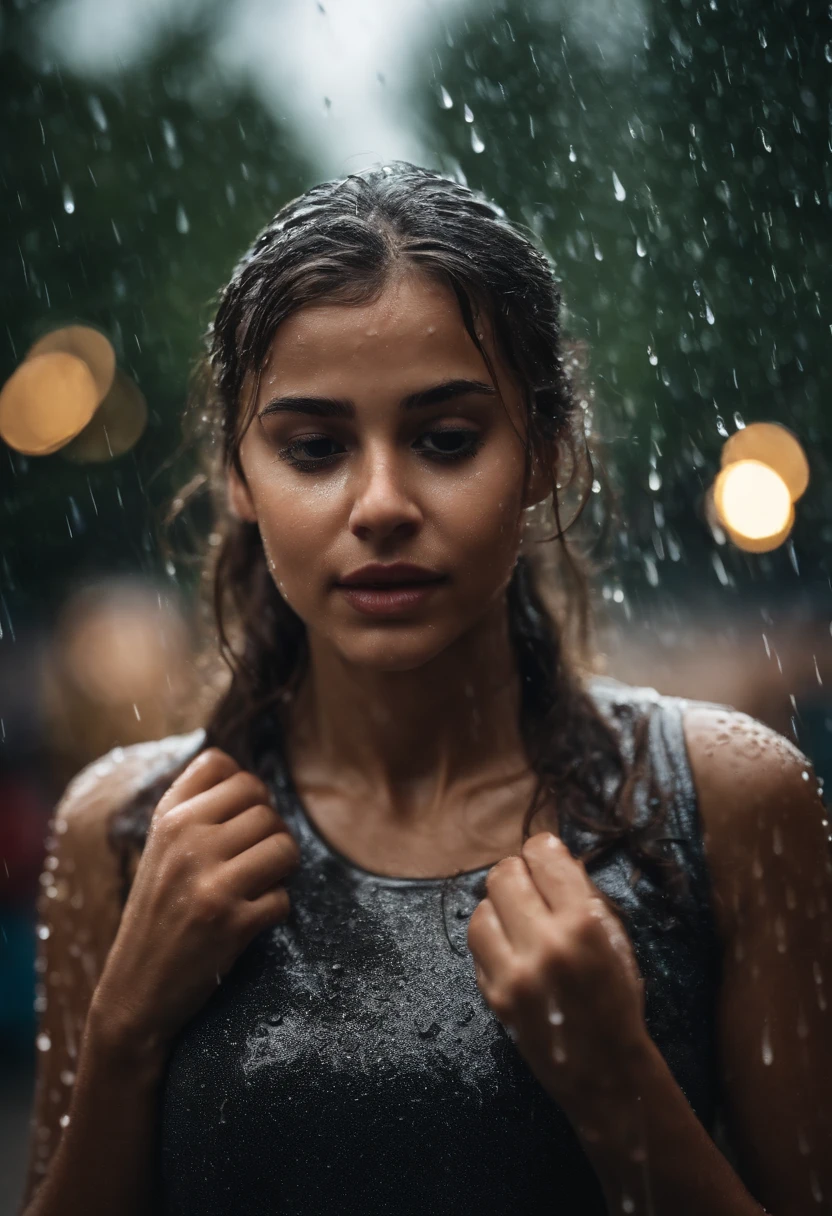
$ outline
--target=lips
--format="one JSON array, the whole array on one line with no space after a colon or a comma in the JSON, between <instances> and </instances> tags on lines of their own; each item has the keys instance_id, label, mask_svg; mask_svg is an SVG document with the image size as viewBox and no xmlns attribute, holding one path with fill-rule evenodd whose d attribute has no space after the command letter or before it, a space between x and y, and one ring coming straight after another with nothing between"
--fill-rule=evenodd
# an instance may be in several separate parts
<instances>
[{"instance_id":1,"label":"lips","mask_svg":"<svg viewBox=\"0 0 832 1216\"><path fill-rule=\"evenodd\" d=\"M436 587L447 582L447 575L409 563L373 563L351 572L335 585L353 609L366 616L387 618L406 617L427 602L434 593Z\"/></svg>"},{"instance_id":2,"label":"lips","mask_svg":"<svg viewBox=\"0 0 832 1216\"><path fill-rule=\"evenodd\" d=\"M376 564L367 565L351 572L338 581L337 586L370 589L390 589L396 587L420 586L444 581L446 576L436 571L409 563Z\"/></svg>"}]
</instances>

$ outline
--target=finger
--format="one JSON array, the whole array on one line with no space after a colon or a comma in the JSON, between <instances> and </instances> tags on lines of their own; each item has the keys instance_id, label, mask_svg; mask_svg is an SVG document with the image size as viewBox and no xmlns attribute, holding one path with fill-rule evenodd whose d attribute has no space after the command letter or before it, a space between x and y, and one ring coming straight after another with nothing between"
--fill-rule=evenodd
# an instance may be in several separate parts
<instances>
[{"instance_id":1,"label":"finger","mask_svg":"<svg viewBox=\"0 0 832 1216\"><path fill-rule=\"evenodd\" d=\"M469 947L475 962L484 974L487 981L491 981L505 971L512 957L512 950L500 920L490 898L485 898L477 906L469 921L467 938Z\"/></svg>"},{"instance_id":2,"label":"finger","mask_svg":"<svg viewBox=\"0 0 832 1216\"><path fill-rule=\"evenodd\" d=\"M187 813L203 823L221 824L232 819L248 808L262 803L268 805L270 801L270 792L261 780L246 770L239 770L212 788L201 793L188 800ZM169 809L168 814L177 814L178 807Z\"/></svg>"},{"instance_id":3,"label":"finger","mask_svg":"<svg viewBox=\"0 0 832 1216\"><path fill-rule=\"evenodd\" d=\"M274 886L281 883L296 869L300 859L300 853L296 841L286 832L277 832L262 840L234 858L225 863L225 873L233 891L242 897L252 900L257 898Z\"/></svg>"},{"instance_id":4,"label":"finger","mask_svg":"<svg viewBox=\"0 0 832 1216\"><path fill-rule=\"evenodd\" d=\"M529 838L523 845L522 854L537 890L550 909L555 912L597 893L582 864L574 858L565 843L552 833L544 832Z\"/></svg>"},{"instance_id":5,"label":"finger","mask_svg":"<svg viewBox=\"0 0 832 1216\"><path fill-rule=\"evenodd\" d=\"M507 938L517 948L536 940L542 918L551 916L550 909L538 890L526 863L521 857L512 856L501 861L490 870L486 882L488 896L495 909Z\"/></svg>"},{"instance_id":6,"label":"finger","mask_svg":"<svg viewBox=\"0 0 832 1216\"><path fill-rule=\"evenodd\" d=\"M154 817L160 816L173 807L209 789L239 770L239 766L228 754L217 748L209 748L199 754L171 784L159 802L154 812Z\"/></svg>"},{"instance_id":7,"label":"finger","mask_svg":"<svg viewBox=\"0 0 832 1216\"><path fill-rule=\"evenodd\" d=\"M217 834L216 838L218 853L221 858L228 859L237 856L274 832L288 829L280 814L271 805L259 803L240 812L232 818L217 825Z\"/></svg>"}]
</instances>

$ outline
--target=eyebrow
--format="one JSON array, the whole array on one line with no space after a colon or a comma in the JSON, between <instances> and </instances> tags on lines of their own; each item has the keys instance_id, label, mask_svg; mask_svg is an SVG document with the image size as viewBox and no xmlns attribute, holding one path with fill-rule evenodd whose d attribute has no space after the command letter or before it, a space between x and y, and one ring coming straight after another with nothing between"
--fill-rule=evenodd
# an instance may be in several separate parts
<instances>
[{"instance_id":1,"label":"eyebrow","mask_svg":"<svg viewBox=\"0 0 832 1216\"><path fill-rule=\"evenodd\" d=\"M267 402L257 415L261 418L269 414L285 412L351 420L356 416L355 404L349 399L298 395L289 395L275 398ZM452 379L408 395L401 400L400 407L403 412L438 405L464 395L496 396L498 391L494 387L483 382L466 379Z\"/></svg>"}]
</instances>

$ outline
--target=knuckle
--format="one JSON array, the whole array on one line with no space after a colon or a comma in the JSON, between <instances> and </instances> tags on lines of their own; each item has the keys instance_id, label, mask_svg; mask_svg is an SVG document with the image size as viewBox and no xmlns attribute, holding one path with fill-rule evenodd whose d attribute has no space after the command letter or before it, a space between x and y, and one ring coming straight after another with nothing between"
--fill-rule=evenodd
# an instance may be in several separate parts
<instances>
[{"instance_id":1,"label":"knuckle","mask_svg":"<svg viewBox=\"0 0 832 1216\"><path fill-rule=\"evenodd\" d=\"M512 1000L513 1004L521 1004L527 1002L537 994L540 984L540 977L537 968L526 962L518 962L514 966L507 980L507 988Z\"/></svg>"},{"instance_id":2,"label":"knuckle","mask_svg":"<svg viewBox=\"0 0 832 1216\"><path fill-rule=\"evenodd\" d=\"M261 804L268 805L269 793L264 783L248 770L240 770L232 776L236 787L235 792L239 792L240 796L248 800L251 805Z\"/></svg>"},{"instance_id":3,"label":"knuckle","mask_svg":"<svg viewBox=\"0 0 832 1216\"><path fill-rule=\"evenodd\" d=\"M293 869L299 865L301 858L300 850L298 845L294 838L286 831L280 831L275 834L275 838L278 843L281 856L286 867Z\"/></svg>"},{"instance_id":4,"label":"knuckle","mask_svg":"<svg viewBox=\"0 0 832 1216\"><path fill-rule=\"evenodd\" d=\"M213 925L225 918L229 910L229 902L223 890L215 879L208 879L203 877L195 883L192 898L192 908L194 917L200 922Z\"/></svg>"}]
</instances>

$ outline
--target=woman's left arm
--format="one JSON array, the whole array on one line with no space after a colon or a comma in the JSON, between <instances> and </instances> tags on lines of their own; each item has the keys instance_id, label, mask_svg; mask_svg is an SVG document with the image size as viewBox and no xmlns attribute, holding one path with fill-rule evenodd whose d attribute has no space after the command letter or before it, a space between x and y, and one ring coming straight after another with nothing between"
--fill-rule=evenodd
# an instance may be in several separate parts
<instances>
[{"instance_id":1,"label":"woman's left arm","mask_svg":"<svg viewBox=\"0 0 832 1216\"><path fill-rule=\"evenodd\" d=\"M729 1134L744 1182L708 1136L648 1034L643 1015L643 985L626 933L598 895L584 868L555 837L543 832L525 843L521 857L507 858L489 872L487 895L470 920L469 939L483 995L510 1031L533 1072L569 1117L601 1182L610 1211L656 1216L814 1216L832 1211L832 868L824 811L810 765L786 740L742 715L731 715L736 730L726 731L726 713L693 706L686 719L686 732L699 801L723 954L723 980L717 1013L721 1076Z\"/></svg>"}]
</instances>

